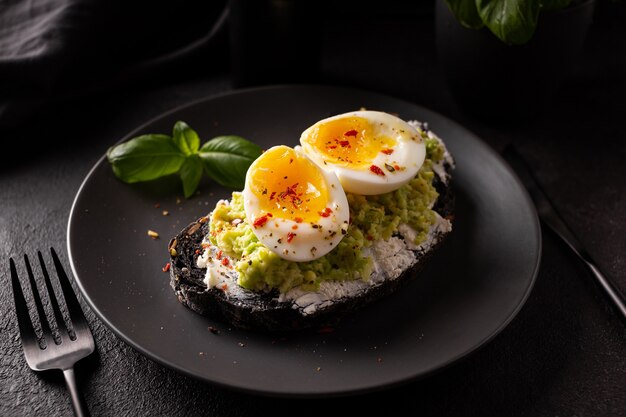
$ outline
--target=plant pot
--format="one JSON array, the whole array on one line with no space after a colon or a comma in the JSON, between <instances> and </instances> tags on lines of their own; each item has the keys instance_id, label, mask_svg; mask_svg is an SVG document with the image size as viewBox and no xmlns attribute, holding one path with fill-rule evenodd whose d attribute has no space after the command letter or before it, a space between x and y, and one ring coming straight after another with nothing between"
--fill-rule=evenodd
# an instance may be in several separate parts
<instances>
[{"instance_id":1,"label":"plant pot","mask_svg":"<svg viewBox=\"0 0 626 417\"><path fill-rule=\"evenodd\" d=\"M583 44L593 15L596 0L588 0L558 11L541 13L534 36L526 45L507 45L485 28L478 30L465 28L457 21L443 0L436 0L435 14L436 26L436 41L440 66L455 99L462 109L476 116L493 120L517 120L538 115L548 106L560 85L571 73L575 63L581 56Z\"/></svg>"}]
</instances>

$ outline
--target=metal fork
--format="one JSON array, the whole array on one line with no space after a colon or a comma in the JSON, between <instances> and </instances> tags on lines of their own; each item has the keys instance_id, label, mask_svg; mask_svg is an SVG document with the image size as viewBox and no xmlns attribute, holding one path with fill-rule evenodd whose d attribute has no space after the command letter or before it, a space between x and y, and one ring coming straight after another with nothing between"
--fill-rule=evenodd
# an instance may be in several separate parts
<instances>
[{"instance_id":1,"label":"metal fork","mask_svg":"<svg viewBox=\"0 0 626 417\"><path fill-rule=\"evenodd\" d=\"M48 322L35 279L28 257L24 254L24 260L32 292L37 314L43 335L43 340L39 340L30 319L27 303L20 283L14 261L10 257L10 266L17 318L25 356L27 362L31 369L37 371L56 369L62 370L71 397L75 415L79 417L89 416L89 412L78 390L73 367L76 362L92 353L95 347L94 340L67 276L55 251L51 248L51 254L72 325L72 328L64 321L42 254L38 250L38 257L47 292L54 314L59 336L55 338Z\"/></svg>"}]
</instances>

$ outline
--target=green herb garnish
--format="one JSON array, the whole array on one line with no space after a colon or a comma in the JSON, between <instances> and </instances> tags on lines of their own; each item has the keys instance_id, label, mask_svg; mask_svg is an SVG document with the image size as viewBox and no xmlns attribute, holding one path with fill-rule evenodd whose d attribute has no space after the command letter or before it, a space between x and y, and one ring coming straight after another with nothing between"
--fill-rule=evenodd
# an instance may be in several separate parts
<instances>
[{"instance_id":1,"label":"green herb garnish","mask_svg":"<svg viewBox=\"0 0 626 417\"><path fill-rule=\"evenodd\" d=\"M455 17L463 26L473 29L479 29L485 26L495 35L504 42L508 44L524 44L530 40L534 34L540 12L544 11L557 10L567 7L573 0L445 0Z\"/></svg>"},{"instance_id":2,"label":"green herb garnish","mask_svg":"<svg viewBox=\"0 0 626 417\"><path fill-rule=\"evenodd\" d=\"M111 163L114 174L124 182L131 183L153 180L167 175L178 174L181 179L185 197L190 197L196 191L204 170L211 179L224 186L239 189L243 188L248 167L263 152L259 146L238 136L218 136L201 145L199 135L184 122L178 120L173 129L173 136L158 134L149 134L136 137L128 141L110 148L107 152L107 159Z\"/></svg>"}]
</instances>

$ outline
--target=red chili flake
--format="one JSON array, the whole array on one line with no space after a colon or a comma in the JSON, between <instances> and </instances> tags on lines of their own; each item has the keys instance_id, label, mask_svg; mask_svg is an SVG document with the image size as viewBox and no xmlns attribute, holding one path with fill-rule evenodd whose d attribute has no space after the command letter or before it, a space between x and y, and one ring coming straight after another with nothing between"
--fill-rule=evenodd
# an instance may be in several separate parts
<instances>
[{"instance_id":1,"label":"red chili flake","mask_svg":"<svg viewBox=\"0 0 626 417\"><path fill-rule=\"evenodd\" d=\"M223 291L226 291L228 288L228 286L225 282L221 287Z\"/></svg>"},{"instance_id":2,"label":"red chili flake","mask_svg":"<svg viewBox=\"0 0 626 417\"><path fill-rule=\"evenodd\" d=\"M369 235L367 235L366 238L368 241L372 241L374 239L373 236Z\"/></svg>"},{"instance_id":3,"label":"red chili flake","mask_svg":"<svg viewBox=\"0 0 626 417\"><path fill-rule=\"evenodd\" d=\"M196 249L194 253L196 254L200 254L201 250L200 252L200 249Z\"/></svg>"},{"instance_id":4,"label":"red chili flake","mask_svg":"<svg viewBox=\"0 0 626 417\"><path fill-rule=\"evenodd\" d=\"M295 217L294 220L297 223L302 223L303 221L303 219L299 217Z\"/></svg>"},{"instance_id":5,"label":"red chili flake","mask_svg":"<svg viewBox=\"0 0 626 417\"><path fill-rule=\"evenodd\" d=\"M294 225L290 228L293 230L297 230L298 228L298 226L296 225Z\"/></svg>"},{"instance_id":6,"label":"red chili flake","mask_svg":"<svg viewBox=\"0 0 626 417\"><path fill-rule=\"evenodd\" d=\"M293 240L296 235L295 233L289 232L287 235L287 242L289 243Z\"/></svg>"},{"instance_id":7,"label":"red chili flake","mask_svg":"<svg viewBox=\"0 0 626 417\"><path fill-rule=\"evenodd\" d=\"M353 130L350 130L344 133L344 136L356 136L358 134L357 130L351 129Z\"/></svg>"},{"instance_id":8,"label":"red chili flake","mask_svg":"<svg viewBox=\"0 0 626 417\"><path fill-rule=\"evenodd\" d=\"M337 147L337 145L331 145L326 147L329 149L336 149Z\"/></svg>"},{"instance_id":9,"label":"red chili flake","mask_svg":"<svg viewBox=\"0 0 626 417\"><path fill-rule=\"evenodd\" d=\"M385 176L385 174L381 168L375 165L371 165L369 169L372 172L377 175L381 176Z\"/></svg>"},{"instance_id":10,"label":"red chili flake","mask_svg":"<svg viewBox=\"0 0 626 417\"><path fill-rule=\"evenodd\" d=\"M229 259L228 258L224 258L221 260L221 264L224 266L228 266L229 262Z\"/></svg>"},{"instance_id":11,"label":"red chili flake","mask_svg":"<svg viewBox=\"0 0 626 417\"><path fill-rule=\"evenodd\" d=\"M297 186L298 188L299 183L294 183L293 185L287 186L285 190L278 193L277 200L290 202L293 207L297 209L304 201L300 198L304 193L298 193ZM272 193L270 199L271 201L276 193ZM285 209L285 206L282 207Z\"/></svg>"},{"instance_id":12,"label":"red chili flake","mask_svg":"<svg viewBox=\"0 0 626 417\"><path fill-rule=\"evenodd\" d=\"M397 165L394 165L395 170L401 170L401 167L400 166L396 164Z\"/></svg>"},{"instance_id":13,"label":"red chili flake","mask_svg":"<svg viewBox=\"0 0 626 417\"><path fill-rule=\"evenodd\" d=\"M205 249L210 247L212 245L209 243L205 243L207 242L201 244L202 248L204 248Z\"/></svg>"},{"instance_id":14,"label":"red chili flake","mask_svg":"<svg viewBox=\"0 0 626 417\"><path fill-rule=\"evenodd\" d=\"M391 155L394 151L394 149L384 149L382 150L381 151L381 152L387 155Z\"/></svg>"},{"instance_id":15,"label":"red chili flake","mask_svg":"<svg viewBox=\"0 0 626 417\"><path fill-rule=\"evenodd\" d=\"M166 263L164 267L162 269L163 272L168 272L170 270L171 266L170 262Z\"/></svg>"},{"instance_id":16,"label":"red chili flake","mask_svg":"<svg viewBox=\"0 0 626 417\"><path fill-rule=\"evenodd\" d=\"M332 210L331 209L327 207L322 212L318 212L318 214L322 217L328 217L332 214Z\"/></svg>"},{"instance_id":17,"label":"red chili flake","mask_svg":"<svg viewBox=\"0 0 626 417\"><path fill-rule=\"evenodd\" d=\"M222 258L223 253L222 250L219 250L216 255L216 259L219 260L223 259Z\"/></svg>"},{"instance_id":18,"label":"red chili flake","mask_svg":"<svg viewBox=\"0 0 626 417\"><path fill-rule=\"evenodd\" d=\"M339 141L339 144L343 147L350 147L350 142L346 140L344 141Z\"/></svg>"},{"instance_id":19,"label":"red chili flake","mask_svg":"<svg viewBox=\"0 0 626 417\"><path fill-rule=\"evenodd\" d=\"M256 227L260 227L266 224L270 215L270 213L268 213L264 215L255 219L253 223L253 226Z\"/></svg>"},{"instance_id":20,"label":"red chili flake","mask_svg":"<svg viewBox=\"0 0 626 417\"><path fill-rule=\"evenodd\" d=\"M276 191L272 192L269 199L272 200L273 200L274 196L275 198L276 192L274 192Z\"/></svg>"}]
</instances>

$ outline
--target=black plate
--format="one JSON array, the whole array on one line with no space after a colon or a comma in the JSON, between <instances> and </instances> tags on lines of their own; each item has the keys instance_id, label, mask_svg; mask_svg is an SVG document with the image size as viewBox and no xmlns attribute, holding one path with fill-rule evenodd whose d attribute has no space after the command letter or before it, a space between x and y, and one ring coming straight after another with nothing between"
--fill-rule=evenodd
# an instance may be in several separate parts
<instances>
[{"instance_id":1,"label":"black plate","mask_svg":"<svg viewBox=\"0 0 626 417\"><path fill-rule=\"evenodd\" d=\"M131 186L118 182L105 159L100 160L86 178L77 195L69 218L68 247L73 271L86 300L95 312L118 336L145 355L165 365L206 381L257 393L288 396L310 396L348 394L387 387L421 377L450 364L480 347L506 326L520 309L532 288L540 260L540 230L535 211L521 185L501 158L469 131L441 115L405 101L365 91L321 86L281 86L241 91L202 100L163 115L132 132L129 137L148 132L168 133L176 120L185 120L206 140L221 134L239 134L265 147L277 144L296 145L301 132L315 121L328 116L365 107L399 114L402 118L426 121L445 141L458 164L453 178L457 201L454 231L423 274L403 291L373 305L345 321L332 333L309 332L285 337L237 330L193 313L178 302L169 285L169 274L160 271L168 259L166 246L169 238L190 222L207 213L219 198L229 198L230 191L211 184L202 184L202 194L177 205L175 196L181 191L177 177ZM162 238L152 241L147 235L148 228L159 232ZM208 325L222 330L218 336L208 331Z\"/></svg>"}]
</instances>

